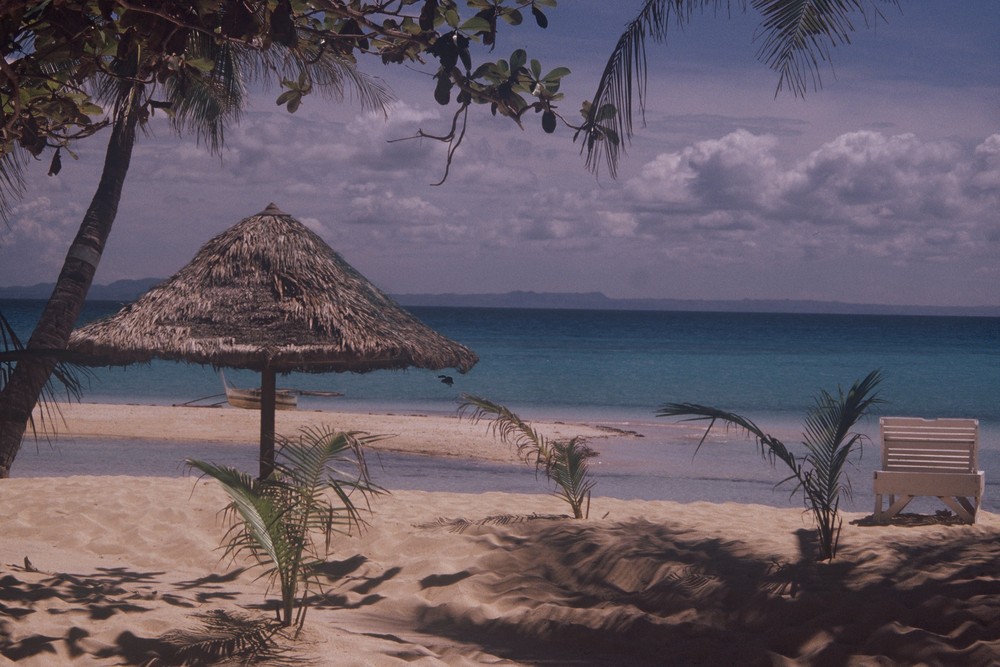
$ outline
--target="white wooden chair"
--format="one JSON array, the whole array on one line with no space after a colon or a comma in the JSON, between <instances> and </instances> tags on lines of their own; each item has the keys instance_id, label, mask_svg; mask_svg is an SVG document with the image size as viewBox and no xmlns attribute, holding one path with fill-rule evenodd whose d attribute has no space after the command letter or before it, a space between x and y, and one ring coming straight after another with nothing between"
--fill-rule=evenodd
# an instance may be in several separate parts
<instances>
[{"instance_id":1,"label":"white wooden chair","mask_svg":"<svg viewBox=\"0 0 1000 667\"><path fill-rule=\"evenodd\" d=\"M881 469L874 473L875 520L883 524L905 508L915 496L935 496L966 522L974 524L984 491L984 472L978 469L978 421L974 419L938 419L930 420L918 418L885 417L880 420L882 451ZM883 509L883 496L888 496L888 507Z\"/></svg>"}]
</instances>

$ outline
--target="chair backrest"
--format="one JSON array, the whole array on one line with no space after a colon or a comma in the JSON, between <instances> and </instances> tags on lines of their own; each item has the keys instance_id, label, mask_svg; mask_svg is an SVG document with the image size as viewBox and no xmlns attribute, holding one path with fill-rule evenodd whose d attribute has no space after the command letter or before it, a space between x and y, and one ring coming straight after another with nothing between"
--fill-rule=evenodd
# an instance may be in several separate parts
<instances>
[{"instance_id":1,"label":"chair backrest","mask_svg":"<svg viewBox=\"0 0 1000 667\"><path fill-rule=\"evenodd\" d=\"M882 469L887 471L975 473L978 469L977 455L978 449L978 419L929 419L898 417L882 417L880 421L882 448Z\"/></svg>"}]
</instances>

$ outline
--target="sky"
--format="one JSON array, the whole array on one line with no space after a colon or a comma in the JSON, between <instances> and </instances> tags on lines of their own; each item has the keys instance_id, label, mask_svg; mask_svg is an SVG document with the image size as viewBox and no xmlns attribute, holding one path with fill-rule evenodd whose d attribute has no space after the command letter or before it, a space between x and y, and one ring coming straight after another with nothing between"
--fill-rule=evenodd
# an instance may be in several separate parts
<instances>
[{"instance_id":1,"label":"sky","mask_svg":"<svg viewBox=\"0 0 1000 667\"><path fill-rule=\"evenodd\" d=\"M776 90L777 76L757 59L759 14L698 14L683 30L670 29L667 44L648 43L649 100L615 179L588 171L567 127L545 135L535 115L522 128L477 106L470 112L470 128L444 184L445 148L432 140L393 140L447 130L453 107L440 107L433 99L432 67L383 66L375 60L363 63L365 71L384 80L397 98L387 113L367 111L352 99L337 101L311 95L294 115L273 104L280 90L261 90L240 124L227 132L224 155L213 157L191 137L179 138L159 119L137 144L116 223L94 282L169 276L188 262L205 241L272 202L310 227L375 284L388 293L602 292L612 298L722 299L799 299L904 305L1000 306L1000 10L997 0L900 0L900 9L880 3L887 20L867 27L859 15L851 44L837 48L822 72L822 88L801 98ZM77 144L77 161L63 156L63 171L48 178L46 159L30 167L28 189L5 228L0 222L0 286L53 282L96 185L108 136L104 134ZM571 118L593 89L621 31L642 5L638 0L563 0L550 12L548 30L526 23L503 32L493 59L523 47L547 69L568 66L560 110Z\"/></svg>"}]
</instances>

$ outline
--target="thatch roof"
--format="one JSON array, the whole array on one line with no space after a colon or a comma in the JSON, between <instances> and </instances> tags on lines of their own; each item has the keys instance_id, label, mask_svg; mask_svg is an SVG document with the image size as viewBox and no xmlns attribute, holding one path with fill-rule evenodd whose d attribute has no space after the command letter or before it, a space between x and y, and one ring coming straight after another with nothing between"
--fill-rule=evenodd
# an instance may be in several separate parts
<instances>
[{"instance_id":1,"label":"thatch roof","mask_svg":"<svg viewBox=\"0 0 1000 667\"><path fill-rule=\"evenodd\" d=\"M257 370L267 367L280 373L345 371L362 372L413 366L432 369L454 368L464 373L479 360L471 350L431 330L374 286L309 229L271 204L263 212L245 219L206 243L188 265L115 315L80 328L71 336L70 349L95 357L95 365L123 365L158 358Z\"/></svg>"}]
</instances>

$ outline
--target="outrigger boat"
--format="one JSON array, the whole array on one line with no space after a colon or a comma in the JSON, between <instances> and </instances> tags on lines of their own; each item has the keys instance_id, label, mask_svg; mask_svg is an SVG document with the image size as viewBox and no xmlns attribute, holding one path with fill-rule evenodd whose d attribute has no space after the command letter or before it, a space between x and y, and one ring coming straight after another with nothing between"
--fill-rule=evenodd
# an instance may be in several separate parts
<instances>
[{"instance_id":1,"label":"outrigger boat","mask_svg":"<svg viewBox=\"0 0 1000 667\"><path fill-rule=\"evenodd\" d=\"M217 407L225 403L237 408L259 410L261 406L261 392L259 388L246 389L230 386L225 377L224 373L220 371L220 377L222 381L225 393L195 399L177 405L189 407ZM336 397L345 395L341 392L312 390L284 389L278 388L275 393L275 410L296 410L298 396Z\"/></svg>"},{"instance_id":2,"label":"outrigger boat","mask_svg":"<svg viewBox=\"0 0 1000 667\"><path fill-rule=\"evenodd\" d=\"M261 406L261 390L257 388L247 389L232 387L226 382L224 375L222 377L226 398L229 404L234 407L247 409L260 410ZM293 390L277 389L275 393L275 410L297 410L297 395Z\"/></svg>"},{"instance_id":3,"label":"outrigger boat","mask_svg":"<svg viewBox=\"0 0 1000 667\"><path fill-rule=\"evenodd\" d=\"M257 388L247 389L232 387L226 381L224 374L220 371L225 391L226 399L231 406L241 408L259 410L261 406L261 390ZM286 389L278 388L275 393L275 410L297 410L297 398L301 395L324 397L336 397L343 396L342 392L308 390Z\"/></svg>"}]
</instances>

